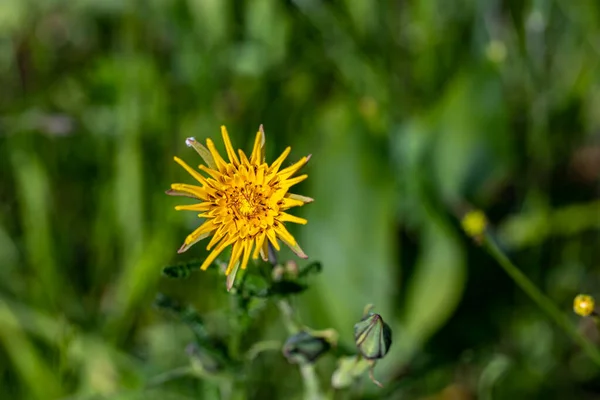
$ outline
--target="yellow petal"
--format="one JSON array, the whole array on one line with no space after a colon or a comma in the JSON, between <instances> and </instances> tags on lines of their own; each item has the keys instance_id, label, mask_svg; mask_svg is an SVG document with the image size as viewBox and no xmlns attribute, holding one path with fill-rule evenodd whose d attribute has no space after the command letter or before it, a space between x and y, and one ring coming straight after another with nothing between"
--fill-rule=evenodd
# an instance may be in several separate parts
<instances>
[{"instance_id":1,"label":"yellow petal","mask_svg":"<svg viewBox=\"0 0 600 400\"><path fill-rule=\"evenodd\" d=\"M260 251L260 255L263 261L269 261L268 254L268 240L264 240L263 244Z\"/></svg>"},{"instance_id":2,"label":"yellow petal","mask_svg":"<svg viewBox=\"0 0 600 400\"><path fill-rule=\"evenodd\" d=\"M208 194L204 188L198 186L183 184L172 184L170 189L165 193L172 196L184 196L193 198L206 200Z\"/></svg>"},{"instance_id":3,"label":"yellow petal","mask_svg":"<svg viewBox=\"0 0 600 400\"><path fill-rule=\"evenodd\" d=\"M239 165L240 163L235 153L225 126L221 126L221 129L223 140L224 141L228 157L231 163L235 165Z\"/></svg>"},{"instance_id":4,"label":"yellow petal","mask_svg":"<svg viewBox=\"0 0 600 400\"><path fill-rule=\"evenodd\" d=\"M215 161L216 166L219 172L225 172L226 170L227 163L225 161L221 156L217 150L212 140L211 139L207 139L206 143L209 150Z\"/></svg>"},{"instance_id":5,"label":"yellow petal","mask_svg":"<svg viewBox=\"0 0 600 400\"><path fill-rule=\"evenodd\" d=\"M273 229L277 235L279 237L286 242L292 245L296 245L296 241L294 237L289 233L283 224L278 224L273 227Z\"/></svg>"},{"instance_id":6,"label":"yellow petal","mask_svg":"<svg viewBox=\"0 0 600 400\"><path fill-rule=\"evenodd\" d=\"M204 261L200 268L202 269L200 270L206 270L218 255L228 246L232 244L235 240L235 238L234 238L227 241L224 241L220 243L220 245L215 248Z\"/></svg>"},{"instance_id":7,"label":"yellow petal","mask_svg":"<svg viewBox=\"0 0 600 400\"><path fill-rule=\"evenodd\" d=\"M262 125L261 125L255 139L253 150L251 154L250 161L253 164L258 165L263 162L264 156L264 150L265 138L264 131Z\"/></svg>"},{"instance_id":8,"label":"yellow petal","mask_svg":"<svg viewBox=\"0 0 600 400\"><path fill-rule=\"evenodd\" d=\"M207 237L215 230L215 226L212 220L208 220L199 227L189 235L185 239L184 243L178 251L178 253L182 253L186 251L194 244L203 239Z\"/></svg>"},{"instance_id":9,"label":"yellow petal","mask_svg":"<svg viewBox=\"0 0 600 400\"><path fill-rule=\"evenodd\" d=\"M253 259L257 259L265 241L266 236L267 235L263 232L256 237L256 245L253 256Z\"/></svg>"},{"instance_id":10,"label":"yellow petal","mask_svg":"<svg viewBox=\"0 0 600 400\"><path fill-rule=\"evenodd\" d=\"M193 240L191 242L187 243L187 238L186 240L182 246L178 249L178 253L182 253L186 251L192 246L196 243L210 236L212 232L206 232L199 235Z\"/></svg>"},{"instance_id":11,"label":"yellow petal","mask_svg":"<svg viewBox=\"0 0 600 400\"><path fill-rule=\"evenodd\" d=\"M215 232L214 236L208 244L206 248L208 250L209 250L218 242L224 237L227 232L227 230L224 225L220 225Z\"/></svg>"},{"instance_id":12,"label":"yellow petal","mask_svg":"<svg viewBox=\"0 0 600 400\"><path fill-rule=\"evenodd\" d=\"M177 157L174 157L174 160L180 165L191 175L199 182L203 184L203 185L206 184L206 179L198 172L187 165L184 161Z\"/></svg>"},{"instance_id":13,"label":"yellow petal","mask_svg":"<svg viewBox=\"0 0 600 400\"><path fill-rule=\"evenodd\" d=\"M278 175L282 180L286 179L291 176L307 163L309 159L309 157L304 157L294 164L278 172Z\"/></svg>"},{"instance_id":14,"label":"yellow petal","mask_svg":"<svg viewBox=\"0 0 600 400\"><path fill-rule=\"evenodd\" d=\"M244 152L240 149L239 148L238 153L240 157L241 163L245 165L249 165L250 163L250 162Z\"/></svg>"},{"instance_id":15,"label":"yellow petal","mask_svg":"<svg viewBox=\"0 0 600 400\"><path fill-rule=\"evenodd\" d=\"M213 202L204 202L200 203L191 205L179 205L175 207L175 210L179 211L183 210L194 211L206 211L210 210L213 206Z\"/></svg>"},{"instance_id":16,"label":"yellow petal","mask_svg":"<svg viewBox=\"0 0 600 400\"><path fill-rule=\"evenodd\" d=\"M294 207L298 206L302 206L305 204L301 201L290 198L284 198L279 206L280 210L285 210Z\"/></svg>"},{"instance_id":17,"label":"yellow petal","mask_svg":"<svg viewBox=\"0 0 600 400\"><path fill-rule=\"evenodd\" d=\"M271 165L268 172L269 174L273 173L277 173L280 167L283 162L291 152L291 147L287 147L284 151Z\"/></svg>"},{"instance_id":18,"label":"yellow petal","mask_svg":"<svg viewBox=\"0 0 600 400\"><path fill-rule=\"evenodd\" d=\"M305 179L309 176L305 174L294 178L286 180L282 182L282 186L288 188L292 186L305 180Z\"/></svg>"},{"instance_id":19,"label":"yellow petal","mask_svg":"<svg viewBox=\"0 0 600 400\"><path fill-rule=\"evenodd\" d=\"M281 222L290 222L304 225L304 224L308 223L306 219L302 218L282 212L283 213L280 213L277 219Z\"/></svg>"},{"instance_id":20,"label":"yellow petal","mask_svg":"<svg viewBox=\"0 0 600 400\"><path fill-rule=\"evenodd\" d=\"M277 251L280 251L280 247L276 237L276 234L273 228L268 228L266 231L269 241Z\"/></svg>"},{"instance_id":21,"label":"yellow petal","mask_svg":"<svg viewBox=\"0 0 600 400\"><path fill-rule=\"evenodd\" d=\"M245 240L244 243L244 252L241 267L243 270L246 269L249 259L252 249L252 240Z\"/></svg>"},{"instance_id":22,"label":"yellow petal","mask_svg":"<svg viewBox=\"0 0 600 400\"><path fill-rule=\"evenodd\" d=\"M233 270L234 266L239 259L243 248L243 244L241 240L237 240L233 246L232 252L228 266L225 272L226 275L230 275L228 274Z\"/></svg>"},{"instance_id":23,"label":"yellow petal","mask_svg":"<svg viewBox=\"0 0 600 400\"><path fill-rule=\"evenodd\" d=\"M199 169L200 169L208 174L216 180L219 181L222 179L223 175L222 173L217 170L209 168L203 165L199 165ZM208 185L208 179L206 179L207 183Z\"/></svg>"}]
</instances>

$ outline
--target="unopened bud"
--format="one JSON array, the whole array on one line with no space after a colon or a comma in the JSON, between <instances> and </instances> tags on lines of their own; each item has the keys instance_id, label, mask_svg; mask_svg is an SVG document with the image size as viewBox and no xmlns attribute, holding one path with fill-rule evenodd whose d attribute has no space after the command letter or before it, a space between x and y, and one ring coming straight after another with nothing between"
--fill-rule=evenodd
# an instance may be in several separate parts
<instances>
[{"instance_id":1,"label":"unopened bud","mask_svg":"<svg viewBox=\"0 0 600 400\"><path fill-rule=\"evenodd\" d=\"M295 279L297 278L299 273L299 269L298 265L295 261L291 260L286 262L285 267L285 271L287 275L290 279Z\"/></svg>"},{"instance_id":2,"label":"unopened bud","mask_svg":"<svg viewBox=\"0 0 600 400\"><path fill-rule=\"evenodd\" d=\"M481 237L484 233L487 227L488 223L487 219L485 215L482 211L478 210L473 210L464 215L461 221L462 228L469 236L473 238L477 238Z\"/></svg>"},{"instance_id":3,"label":"unopened bud","mask_svg":"<svg viewBox=\"0 0 600 400\"><path fill-rule=\"evenodd\" d=\"M392 343L392 332L389 326L383 320L379 314L372 313L368 313L363 319L354 326L354 334L355 342L360 352L364 358L371 360L381 359L387 354Z\"/></svg>"},{"instance_id":4,"label":"unopened bud","mask_svg":"<svg viewBox=\"0 0 600 400\"><path fill-rule=\"evenodd\" d=\"M283 280L285 271L284 267L280 265L277 265L273 267L272 272L272 277L273 281L277 282Z\"/></svg>"},{"instance_id":5,"label":"unopened bud","mask_svg":"<svg viewBox=\"0 0 600 400\"><path fill-rule=\"evenodd\" d=\"M301 364L306 363L311 363L317 360L319 357L330 349L330 343L325 338L312 335L304 330L288 338L288 339L284 345L282 352L289 362Z\"/></svg>"}]
</instances>

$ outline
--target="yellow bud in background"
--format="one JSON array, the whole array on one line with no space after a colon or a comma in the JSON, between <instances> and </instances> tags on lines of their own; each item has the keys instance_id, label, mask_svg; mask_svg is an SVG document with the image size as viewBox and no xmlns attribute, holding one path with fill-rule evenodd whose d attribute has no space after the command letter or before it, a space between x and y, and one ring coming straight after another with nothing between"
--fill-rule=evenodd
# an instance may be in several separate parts
<instances>
[{"instance_id":1,"label":"yellow bud in background","mask_svg":"<svg viewBox=\"0 0 600 400\"><path fill-rule=\"evenodd\" d=\"M594 298L588 295L580 294L575 297L573 307L574 312L579 315L585 317L590 315L594 312L595 304Z\"/></svg>"},{"instance_id":2,"label":"yellow bud in background","mask_svg":"<svg viewBox=\"0 0 600 400\"><path fill-rule=\"evenodd\" d=\"M487 219L485 215L482 211L478 210L474 210L467 213L462 219L461 224L465 232L471 237L475 238L480 236L484 233L487 226Z\"/></svg>"}]
</instances>

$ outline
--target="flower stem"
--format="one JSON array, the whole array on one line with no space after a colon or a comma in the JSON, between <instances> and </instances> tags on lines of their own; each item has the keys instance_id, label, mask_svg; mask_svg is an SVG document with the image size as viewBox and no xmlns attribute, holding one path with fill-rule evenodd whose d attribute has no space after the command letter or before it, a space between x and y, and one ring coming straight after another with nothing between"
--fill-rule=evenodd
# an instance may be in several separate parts
<instances>
[{"instance_id":1,"label":"flower stem","mask_svg":"<svg viewBox=\"0 0 600 400\"><path fill-rule=\"evenodd\" d=\"M489 235L485 235L483 245L491 255L514 281L561 329L575 341L588 356L592 360L600 367L600 352L597 347L585 338L576 328L561 310L528 279L510 260Z\"/></svg>"},{"instance_id":2,"label":"flower stem","mask_svg":"<svg viewBox=\"0 0 600 400\"><path fill-rule=\"evenodd\" d=\"M319 383L313 364L307 362L299 364L300 372L303 380L305 392L304 400L322 400L324 398L320 390ZM283 317L283 321L288 333L292 335L298 333L301 329L301 327L294 318L293 309L290 303L285 299L281 299L277 303Z\"/></svg>"}]
</instances>

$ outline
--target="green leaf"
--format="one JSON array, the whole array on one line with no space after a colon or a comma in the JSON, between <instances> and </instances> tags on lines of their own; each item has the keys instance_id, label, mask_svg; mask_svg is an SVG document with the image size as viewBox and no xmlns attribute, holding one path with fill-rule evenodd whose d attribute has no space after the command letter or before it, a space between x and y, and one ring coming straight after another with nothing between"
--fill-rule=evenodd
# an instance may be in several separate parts
<instances>
[{"instance_id":1,"label":"green leaf","mask_svg":"<svg viewBox=\"0 0 600 400\"><path fill-rule=\"evenodd\" d=\"M321 262L316 261L311 263L306 266L299 272L298 277L302 278L309 275L314 273L319 274L322 270L322 266Z\"/></svg>"},{"instance_id":2,"label":"green leaf","mask_svg":"<svg viewBox=\"0 0 600 400\"><path fill-rule=\"evenodd\" d=\"M426 227L423 236L423 250L417 263L415 272L408 283L405 314L398 332L402 332L402 339L399 343L399 347L408 355L417 350L445 323L455 310L462 295L465 279L465 263L463 251L454 233L440 221L431 219Z\"/></svg>"},{"instance_id":3,"label":"green leaf","mask_svg":"<svg viewBox=\"0 0 600 400\"><path fill-rule=\"evenodd\" d=\"M166 276L171 278L182 279L188 278L191 274L193 272L198 270L202 262L195 260L191 261L185 262L169 265L164 267L162 273Z\"/></svg>"}]
</instances>

